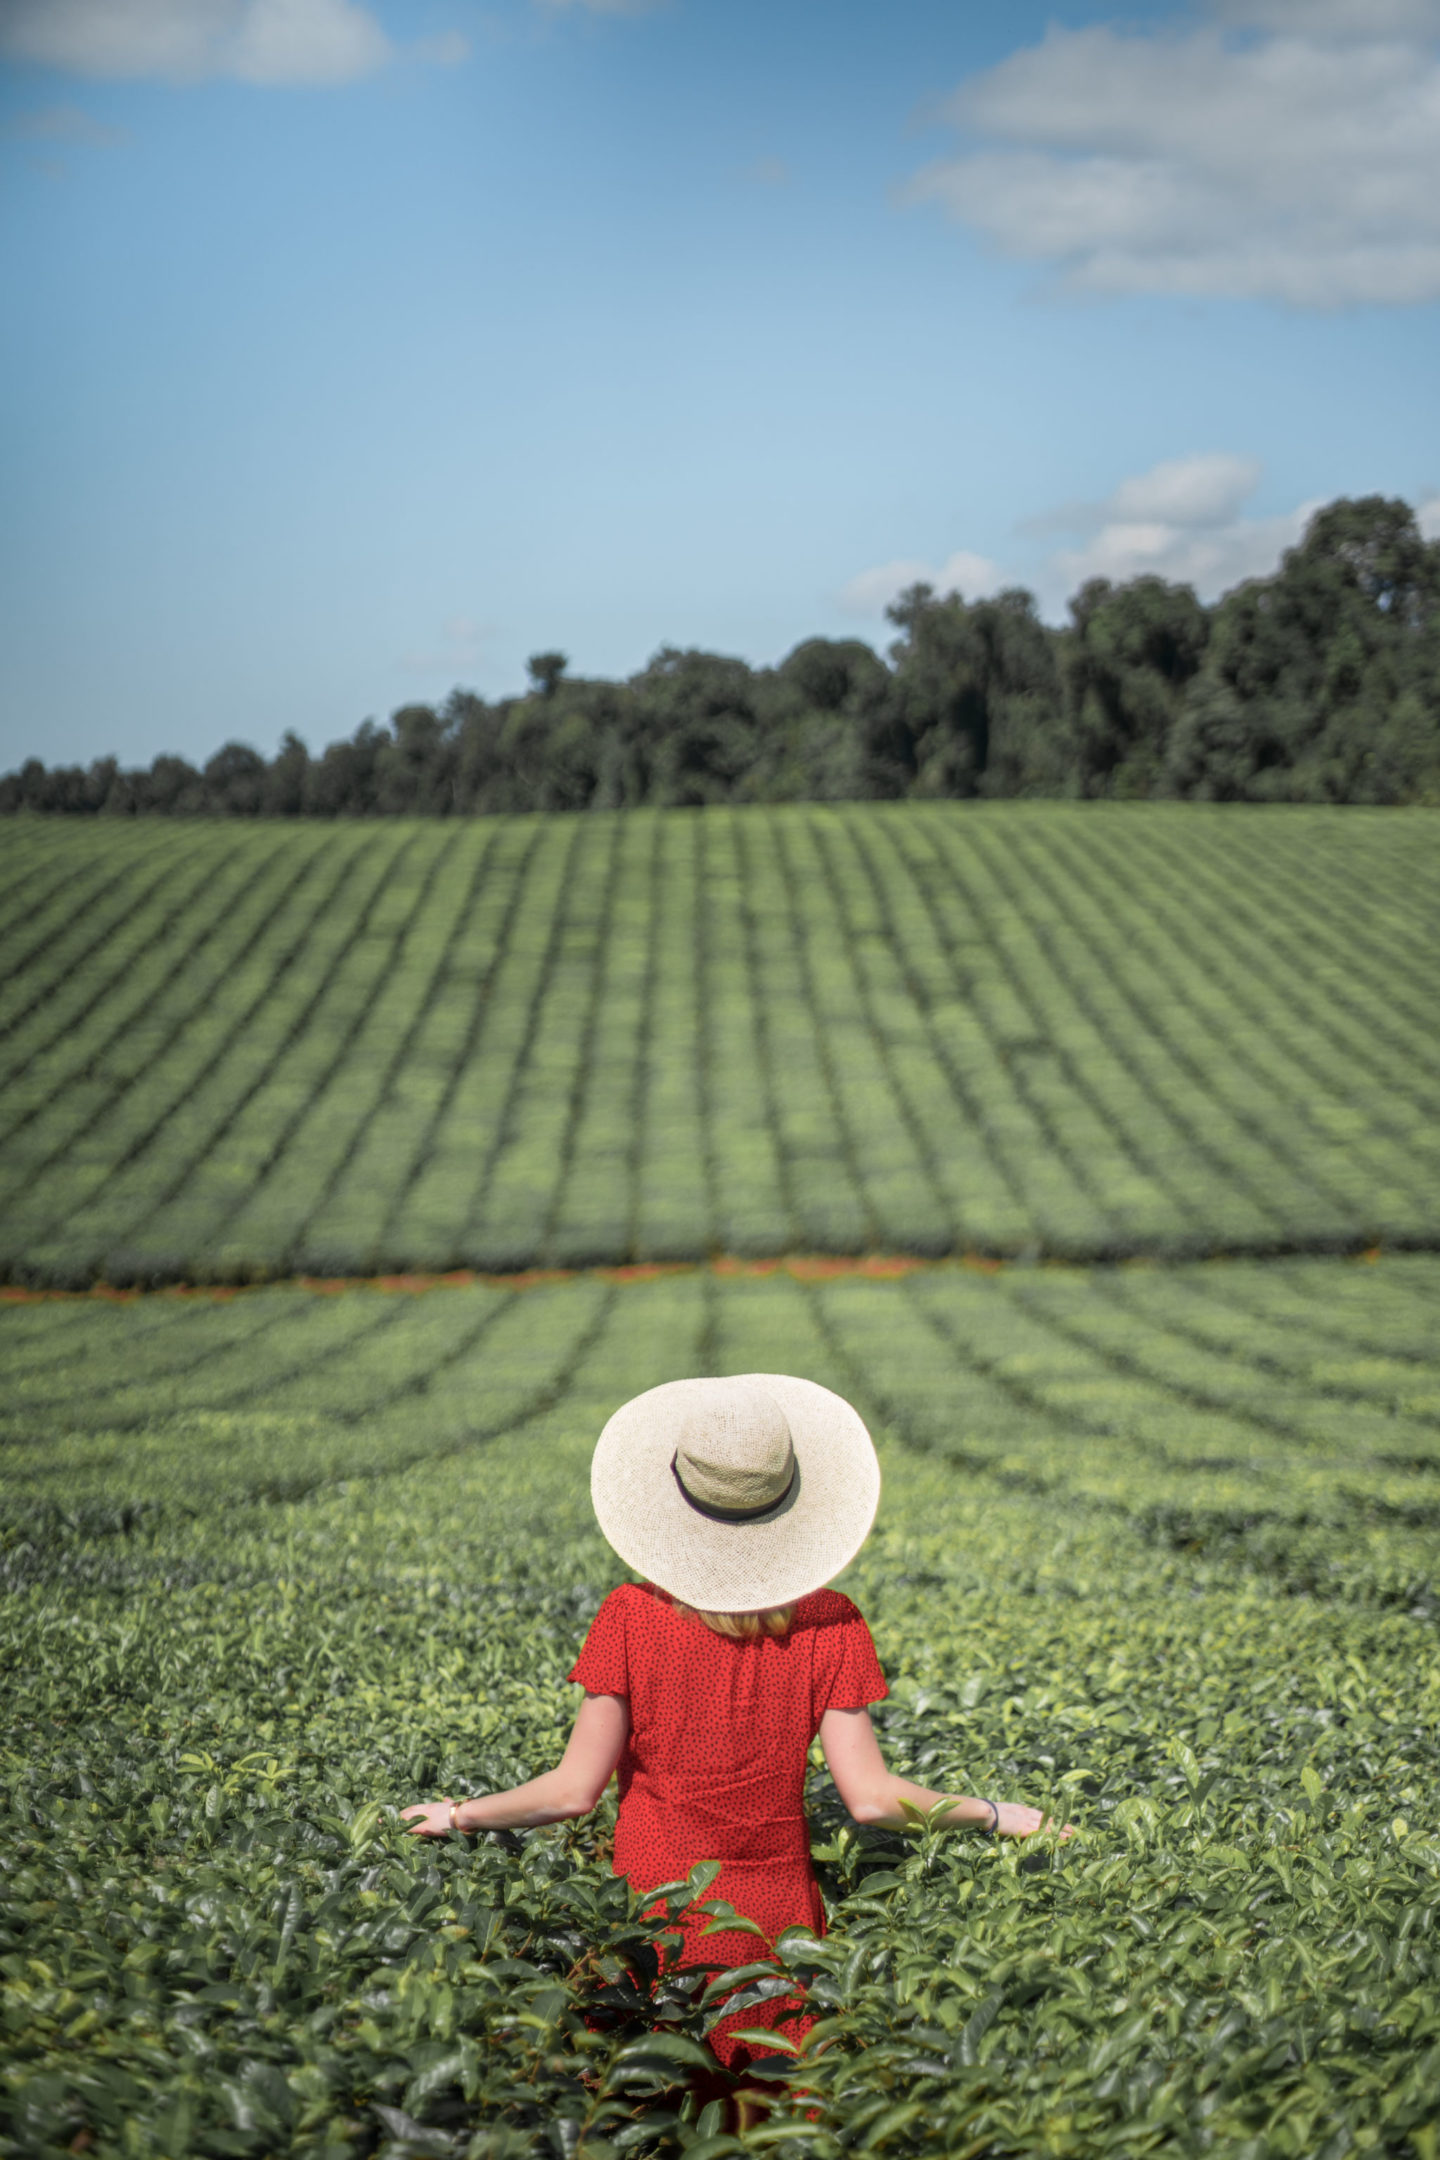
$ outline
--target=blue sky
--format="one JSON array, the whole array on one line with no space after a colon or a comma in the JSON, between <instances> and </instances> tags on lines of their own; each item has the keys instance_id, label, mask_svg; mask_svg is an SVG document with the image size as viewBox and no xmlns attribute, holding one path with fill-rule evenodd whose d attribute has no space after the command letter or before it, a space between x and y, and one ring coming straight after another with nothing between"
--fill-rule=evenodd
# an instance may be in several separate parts
<instances>
[{"instance_id":1,"label":"blue sky","mask_svg":"<svg viewBox=\"0 0 1440 2160\"><path fill-rule=\"evenodd\" d=\"M1157 569L1212 593L1272 565L1313 505L1343 493L1403 494L1440 528L1440 0L1226 0L1128 9L906 0L669 0L655 6L525 0L0 0L0 226L6 263L0 605L0 764L206 754L230 737L270 750L287 727L317 747L410 699L518 689L528 653L558 644L580 672L628 674L665 641L773 660L810 633L887 638L884 601L917 574L968 593L1022 581L1055 620L1083 575Z\"/></svg>"}]
</instances>

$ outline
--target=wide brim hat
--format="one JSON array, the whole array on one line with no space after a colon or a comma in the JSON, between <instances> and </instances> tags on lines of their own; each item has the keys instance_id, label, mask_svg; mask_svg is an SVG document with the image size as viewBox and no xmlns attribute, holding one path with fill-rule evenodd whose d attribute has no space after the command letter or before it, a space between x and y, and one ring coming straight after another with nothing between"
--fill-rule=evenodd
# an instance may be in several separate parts
<instances>
[{"instance_id":1,"label":"wide brim hat","mask_svg":"<svg viewBox=\"0 0 1440 2160\"><path fill-rule=\"evenodd\" d=\"M878 1509L881 1479L875 1448L860 1415L839 1396L812 1381L785 1375L750 1374L666 1382L630 1400L613 1414L599 1437L592 1462L592 1500L601 1530L622 1561L672 1596L701 1611L759 1611L790 1604L838 1575L865 1543Z\"/></svg>"}]
</instances>

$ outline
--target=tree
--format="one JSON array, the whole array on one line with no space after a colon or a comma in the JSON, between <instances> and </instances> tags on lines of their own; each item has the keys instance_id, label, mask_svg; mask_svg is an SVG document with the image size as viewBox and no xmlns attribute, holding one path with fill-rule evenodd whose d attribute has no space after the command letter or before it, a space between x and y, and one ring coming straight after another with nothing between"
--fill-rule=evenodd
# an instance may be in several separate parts
<instances>
[{"instance_id":1,"label":"tree","mask_svg":"<svg viewBox=\"0 0 1440 2160\"><path fill-rule=\"evenodd\" d=\"M1419 628L1437 601L1437 574L1440 570L1440 550L1424 541L1413 510L1404 500L1375 497L1337 500L1314 515L1298 548L1288 552L1282 564L1281 579L1325 566L1372 608L1399 626Z\"/></svg>"},{"instance_id":2,"label":"tree","mask_svg":"<svg viewBox=\"0 0 1440 2160\"><path fill-rule=\"evenodd\" d=\"M870 771L875 793L965 797L987 791L992 750L1003 743L1005 759L1019 773L1028 767L1029 748L1021 752L1022 735L1035 730L1039 705L1058 708L1059 686L1052 643L1028 592L1013 588L987 600L967 604L957 593L938 599L929 585L917 584L902 594L886 613L903 633L890 650L895 669L888 697L869 725Z\"/></svg>"},{"instance_id":3,"label":"tree","mask_svg":"<svg viewBox=\"0 0 1440 2160\"><path fill-rule=\"evenodd\" d=\"M1171 584L1156 576L1143 576L1118 588L1102 577L1088 581L1069 603L1072 627L1065 649L1066 704L1078 785L1083 794L1145 795L1154 791L1164 767L1168 742L1182 705L1185 688L1199 670L1209 637L1209 616L1190 586Z\"/></svg>"},{"instance_id":4,"label":"tree","mask_svg":"<svg viewBox=\"0 0 1440 2160\"><path fill-rule=\"evenodd\" d=\"M846 712L858 715L886 693L889 677L883 662L870 646L860 639L838 640L815 637L803 641L790 652L774 672L777 682L794 695L798 708L830 713Z\"/></svg>"},{"instance_id":5,"label":"tree","mask_svg":"<svg viewBox=\"0 0 1440 2160\"><path fill-rule=\"evenodd\" d=\"M550 650L531 655L526 664L527 671L536 690L544 697L553 697L568 666L568 656L562 651Z\"/></svg>"},{"instance_id":6,"label":"tree","mask_svg":"<svg viewBox=\"0 0 1440 2160\"><path fill-rule=\"evenodd\" d=\"M143 780L139 805L142 809L170 814L193 814L205 808L204 784L197 769L181 756L163 753L156 756Z\"/></svg>"},{"instance_id":7,"label":"tree","mask_svg":"<svg viewBox=\"0 0 1440 2160\"><path fill-rule=\"evenodd\" d=\"M833 640L818 637L803 641L774 668L756 671L750 680L757 735L755 757L745 776L745 792L751 800L849 799L866 795L866 729L889 695L890 672L871 646L859 639Z\"/></svg>"},{"instance_id":8,"label":"tree","mask_svg":"<svg viewBox=\"0 0 1440 2160\"><path fill-rule=\"evenodd\" d=\"M373 814L377 807L376 771L384 738L373 719L365 719L352 738L329 744L320 759L312 763L308 776L306 807L309 814L324 816L357 816Z\"/></svg>"},{"instance_id":9,"label":"tree","mask_svg":"<svg viewBox=\"0 0 1440 2160\"><path fill-rule=\"evenodd\" d=\"M305 810L311 761L306 744L292 731L287 730L282 738L281 746L267 773L264 795L264 808L267 815L297 816Z\"/></svg>"},{"instance_id":10,"label":"tree","mask_svg":"<svg viewBox=\"0 0 1440 2160\"><path fill-rule=\"evenodd\" d=\"M1424 787L1431 764L1423 715L1440 725L1440 545L1424 542L1408 504L1379 497L1335 502L1314 516L1299 544L1286 552L1274 577L1249 581L1225 597L1215 609L1207 667L1243 716L1247 739L1245 793L1249 799L1403 800ZM1207 785L1208 768L1194 769L1197 742L1187 737L1183 747L1192 790ZM1225 770L1240 770L1229 752Z\"/></svg>"},{"instance_id":11,"label":"tree","mask_svg":"<svg viewBox=\"0 0 1440 2160\"><path fill-rule=\"evenodd\" d=\"M253 747L233 741L226 744L210 758L203 770L205 806L224 815L258 815L263 806L267 762Z\"/></svg>"},{"instance_id":12,"label":"tree","mask_svg":"<svg viewBox=\"0 0 1440 2160\"><path fill-rule=\"evenodd\" d=\"M374 772L375 806L382 814L419 815L446 815L455 807L456 747L445 722L432 706L415 704L400 708L392 716L389 733L381 731L376 750Z\"/></svg>"},{"instance_id":13,"label":"tree","mask_svg":"<svg viewBox=\"0 0 1440 2160\"><path fill-rule=\"evenodd\" d=\"M639 784L632 798L670 805L692 805L745 798L743 784L760 748L752 672L743 661L697 651L664 647L641 675L631 678L625 720L625 748L631 779Z\"/></svg>"}]
</instances>

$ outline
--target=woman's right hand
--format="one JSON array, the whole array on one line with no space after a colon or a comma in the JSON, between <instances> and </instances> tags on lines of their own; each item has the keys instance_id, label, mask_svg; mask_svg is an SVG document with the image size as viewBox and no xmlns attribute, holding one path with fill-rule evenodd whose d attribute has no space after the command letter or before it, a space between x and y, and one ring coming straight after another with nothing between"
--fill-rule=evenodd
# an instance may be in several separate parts
<instances>
[{"instance_id":1,"label":"woman's right hand","mask_svg":"<svg viewBox=\"0 0 1440 2160\"><path fill-rule=\"evenodd\" d=\"M1044 1815L1041 1810L1018 1803L996 1802L997 1817L994 1834L1024 1839L1037 1833L1043 1828L1055 1828L1054 1818ZM1067 1824L1060 1828L1061 1840L1067 1840L1075 1834L1073 1826Z\"/></svg>"}]
</instances>

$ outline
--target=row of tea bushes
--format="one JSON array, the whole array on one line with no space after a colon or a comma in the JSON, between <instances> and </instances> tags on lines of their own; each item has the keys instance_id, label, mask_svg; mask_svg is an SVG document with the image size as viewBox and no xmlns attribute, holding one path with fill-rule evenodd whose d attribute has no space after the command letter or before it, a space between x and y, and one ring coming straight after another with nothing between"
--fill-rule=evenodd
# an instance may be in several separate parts
<instances>
[{"instance_id":1,"label":"row of tea bushes","mask_svg":"<svg viewBox=\"0 0 1440 2160\"><path fill-rule=\"evenodd\" d=\"M6 1318L4 1435L10 1508L48 1519L110 1510L118 1481L132 1510L191 1510L218 1493L295 1497L339 1474L382 1473L524 1431L573 1398L604 1400L607 1374L627 1372L642 1353L658 1379L703 1370L800 1368L859 1401L875 1427L999 1489L1024 1489L1143 1520L1157 1539L1293 1570L1313 1589L1338 1570L1349 1595L1415 1602L1423 1590L1440 1503L1440 1367L1432 1324L1440 1271L1428 1255L1370 1263L1302 1261L1121 1269L914 1267L889 1280L841 1266L676 1269L639 1281L621 1271L441 1287L425 1293L285 1287L114 1304L88 1299L12 1306Z\"/></svg>"}]
</instances>

